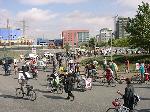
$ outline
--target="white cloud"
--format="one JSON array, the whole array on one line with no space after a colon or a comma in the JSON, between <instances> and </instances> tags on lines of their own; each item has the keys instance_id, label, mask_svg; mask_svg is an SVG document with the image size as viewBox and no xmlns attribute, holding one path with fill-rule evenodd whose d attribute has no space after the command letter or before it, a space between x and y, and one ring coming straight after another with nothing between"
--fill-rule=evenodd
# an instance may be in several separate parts
<instances>
[{"instance_id":1,"label":"white cloud","mask_svg":"<svg viewBox=\"0 0 150 112\"><path fill-rule=\"evenodd\" d=\"M20 21L24 19L25 21L26 19L26 25L28 26L26 29L26 34L29 35L39 37L43 36L43 33L45 37L52 37L51 39L53 38L60 37L60 35L63 30L74 29L86 29L90 30L90 33L93 34L97 34L100 29L105 27L112 28L112 30L114 25L113 18L110 16L102 16L94 14L91 12L82 12L77 10L69 13L64 13L60 14L46 10L45 10L34 8L31 9L26 11L18 12L16 15L12 16L10 12L6 10L0 10L1 15L3 15L3 13L6 17L3 22L5 25L6 27L6 18L10 18L10 21L12 21L15 23L9 23L13 26L18 26L22 28L22 25Z\"/></svg>"},{"instance_id":2,"label":"white cloud","mask_svg":"<svg viewBox=\"0 0 150 112\"><path fill-rule=\"evenodd\" d=\"M12 15L11 14L8 10L4 9L0 9L0 15L1 13L0 20L0 26L2 27L6 27L7 23L7 19L12 19Z\"/></svg>"},{"instance_id":3,"label":"white cloud","mask_svg":"<svg viewBox=\"0 0 150 112\"><path fill-rule=\"evenodd\" d=\"M123 6L132 8L137 9L139 4L141 4L143 2L141 1L145 2L150 3L150 0L118 0L117 1L118 4Z\"/></svg>"},{"instance_id":4,"label":"white cloud","mask_svg":"<svg viewBox=\"0 0 150 112\"><path fill-rule=\"evenodd\" d=\"M68 28L77 29L88 29L90 30L92 34L98 33L97 31L101 29L101 28L105 28L105 27L113 29L114 28L114 24L113 19L111 16L99 16L91 13L81 12L79 11L76 11L72 12L72 13L65 16L63 20L63 24L64 22L65 24L64 28L66 26L71 26Z\"/></svg>"},{"instance_id":5,"label":"white cloud","mask_svg":"<svg viewBox=\"0 0 150 112\"><path fill-rule=\"evenodd\" d=\"M30 12L35 12L30 10L30 11L23 12L18 14L19 18L21 16L22 18L25 17L29 20L27 20L27 25L29 25L28 32L26 33L31 34L37 36L43 36L43 33L45 37L50 37L54 38L59 37L61 33L63 30L74 29L85 29L90 30L90 33L95 35L96 34L97 34L100 29L105 27L112 28L113 30L114 25L113 18L110 16L101 16L94 14L91 12L82 12L77 10L72 12L68 13L59 14L51 12L52 13L43 13L38 15ZM54 14L54 15L56 14L58 16L52 16L54 17L49 16ZM42 18L44 14L45 18L46 19L41 18L41 16L42 16ZM43 12L48 12L46 11L40 11ZM42 9L37 9L40 10Z\"/></svg>"},{"instance_id":6,"label":"white cloud","mask_svg":"<svg viewBox=\"0 0 150 112\"><path fill-rule=\"evenodd\" d=\"M43 5L48 4L57 3L70 4L79 3L84 1L88 1L86 0L17 0L20 2L25 4L34 5Z\"/></svg>"},{"instance_id":7,"label":"white cloud","mask_svg":"<svg viewBox=\"0 0 150 112\"><path fill-rule=\"evenodd\" d=\"M57 22L56 17L59 17L59 14L57 13L51 12L53 11L39 9L37 8L32 8L32 9L25 11L17 13L17 16L16 17L20 20L25 20L26 22L27 27L28 25L26 33L29 35L32 35L37 37L38 36L43 36L44 33L46 37L50 36L51 35L51 31L53 23L56 23ZM55 29L54 27L53 29Z\"/></svg>"},{"instance_id":8,"label":"white cloud","mask_svg":"<svg viewBox=\"0 0 150 112\"><path fill-rule=\"evenodd\" d=\"M17 15L17 17L21 19L25 19L33 21L47 21L56 17L58 15L55 13L53 13L47 10L37 9L38 8L33 8L31 9L23 12L19 12Z\"/></svg>"}]
</instances>

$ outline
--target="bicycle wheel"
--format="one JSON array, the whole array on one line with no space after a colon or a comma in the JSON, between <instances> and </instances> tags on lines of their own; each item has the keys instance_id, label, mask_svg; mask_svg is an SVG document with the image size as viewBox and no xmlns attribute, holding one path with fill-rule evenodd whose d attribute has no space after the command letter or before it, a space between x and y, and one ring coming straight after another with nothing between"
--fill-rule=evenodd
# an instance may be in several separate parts
<instances>
[{"instance_id":1,"label":"bicycle wheel","mask_svg":"<svg viewBox=\"0 0 150 112\"><path fill-rule=\"evenodd\" d=\"M17 88L16 91L16 96L19 98L23 98L24 97L23 90L22 92L21 88Z\"/></svg>"},{"instance_id":2,"label":"bicycle wheel","mask_svg":"<svg viewBox=\"0 0 150 112\"><path fill-rule=\"evenodd\" d=\"M111 87L115 87L116 85L116 81L113 79L111 79L110 83Z\"/></svg>"},{"instance_id":3,"label":"bicycle wheel","mask_svg":"<svg viewBox=\"0 0 150 112\"><path fill-rule=\"evenodd\" d=\"M80 88L81 93L82 92L86 91L85 86L86 85L81 85Z\"/></svg>"},{"instance_id":4,"label":"bicycle wheel","mask_svg":"<svg viewBox=\"0 0 150 112\"><path fill-rule=\"evenodd\" d=\"M46 87L49 92L52 92L53 88L51 83L48 82L47 85L47 87Z\"/></svg>"},{"instance_id":5,"label":"bicycle wheel","mask_svg":"<svg viewBox=\"0 0 150 112\"><path fill-rule=\"evenodd\" d=\"M100 84L100 86L104 86L105 82L106 84L107 82L105 78L101 78L99 82Z\"/></svg>"},{"instance_id":6,"label":"bicycle wheel","mask_svg":"<svg viewBox=\"0 0 150 112\"><path fill-rule=\"evenodd\" d=\"M57 93L60 94L64 93L63 92L63 86L61 85L59 85L57 89Z\"/></svg>"},{"instance_id":7,"label":"bicycle wheel","mask_svg":"<svg viewBox=\"0 0 150 112\"><path fill-rule=\"evenodd\" d=\"M105 112L117 112L119 111L114 108L110 108Z\"/></svg>"},{"instance_id":8,"label":"bicycle wheel","mask_svg":"<svg viewBox=\"0 0 150 112\"><path fill-rule=\"evenodd\" d=\"M36 100L36 96L37 98L35 91L34 90L30 90L29 93L28 98L30 98L28 99L32 101Z\"/></svg>"}]
</instances>

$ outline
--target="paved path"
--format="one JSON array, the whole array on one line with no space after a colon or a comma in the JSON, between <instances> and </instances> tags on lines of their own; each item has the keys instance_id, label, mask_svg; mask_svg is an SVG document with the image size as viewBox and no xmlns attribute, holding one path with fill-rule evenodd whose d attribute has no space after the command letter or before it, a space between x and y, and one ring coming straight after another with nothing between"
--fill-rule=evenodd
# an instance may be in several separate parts
<instances>
[{"instance_id":1,"label":"paved path","mask_svg":"<svg viewBox=\"0 0 150 112\"><path fill-rule=\"evenodd\" d=\"M80 92L74 91L75 96L75 100L73 102L66 100L65 101L66 95L65 93L64 93L60 95L58 94L54 94L47 92L46 86L46 75L51 73L49 72L43 72L39 71L39 79L37 80L30 80L29 83L34 86L34 87L37 91L36 90L37 96L38 96L36 101L31 101L24 99L17 99L15 95L15 88L18 87L17 80L16 78L18 77L17 75L5 76L1 75L5 72L0 69L1 73L0 78L0 112L105 112L110 106L111 108L111 103L114 98L121 97L116 93L117 89L124 93L125 84L119 85L119 84L114 88L112 87L100 86L98 82L93 83L93 87L92 90L89 90L84 92ZM137 107L137 109L141 112L150 112L150 85L146 85L145 84L141 85L135 85L135 91L143 98Z\"/></svg>"}]
</instances>

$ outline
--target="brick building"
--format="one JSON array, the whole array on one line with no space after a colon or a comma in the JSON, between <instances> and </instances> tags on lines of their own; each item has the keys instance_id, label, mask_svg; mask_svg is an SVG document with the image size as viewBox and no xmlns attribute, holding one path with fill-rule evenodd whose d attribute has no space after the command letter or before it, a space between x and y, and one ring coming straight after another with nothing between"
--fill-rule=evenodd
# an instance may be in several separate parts
<instances>
[{"instance_id":1,"label":"brick building","mask_svg":"<svg viewBox=\"0 0 150 112\"><path fill-rule=\"evenodd\" d=\"M65 30L67 31L63 31L62 34L63 42L63 46L68 43L71 47L72 48L77 48L79 44L80 43L84 42L88 42L89 38L89 30Z\"/></svg>"}]
</instances>

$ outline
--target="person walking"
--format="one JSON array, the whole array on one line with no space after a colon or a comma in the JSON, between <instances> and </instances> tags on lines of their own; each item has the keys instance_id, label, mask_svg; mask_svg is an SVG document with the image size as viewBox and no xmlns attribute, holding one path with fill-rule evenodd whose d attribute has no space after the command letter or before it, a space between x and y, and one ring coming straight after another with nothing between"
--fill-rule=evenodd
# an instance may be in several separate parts
<instances>
[{"instance_id":1,"label":"person walking","mask_svg":"<svg viewBox=\"0 0 150 112\"><path fill-rule=\"evenodd\" d=\"M72 73L69 73L65 76L64 81L64 89L65 91L68 95L66 99L69 100L72 96L72 100L71 101L75 100L74 99L74 96L72 92L73 88L73 78L71 74Z\"/></svg>"},{"instance_id":2,"label":"person walking","mask_svg":"<svg viewBox=\"0 0 150 112\"><path fill-rule=\"evenodd\" d=\"M130 72L129 68L130 64L128 59L126 59L125 64L125 72L128 73Z\"/></svg>"},{"instance_id":3,"label":"person walking","mask_svg":"<svg viewBox=\"0 0 150 112\"><path fill-rule=\"evenodd\" d=\"M15 76L17 74L18 66L16 60L14 63L14 70Z\"/></svg>"},{"instance_id":4,"label":"person walking","mask_svg":"<svg viewBox=\"0 0 150 112\"><path fill-rule=\"evenodd\" d=\"M113 74L112 74L116 81L117 79L117 74L118 68L116 64L115 62L114 64L113 60L111 63L110 61L110 67L113 72Z\"/></svg>"},{"instance_id":5,"label":"person walking","mask_svg":"<svg viewBox=\"0 0 150 112\"><path fill-rule=\"evenodd\" d=\"M75 74L76 74L75 78L78 78L80 75L80 66L78 61L75 65Z\"/></svg>"},{"instance_id":6,"label":"person walking","mask_svg":"<svg viewBox=\"0 0 150 112\"><path fill-rule=\"evenodd\" d=\"M112 78L112 71L110 67L109 66L108 64L106 67L106 77L108 85L110 85L110 82Z\"/></svg>"},{"instance_id":7,"label":"person walking","mask_svg":"<svg viewBox=\"0 0 150 112\"><path fill-rule=\"evenodd\" d=\"M144 62L140 63L140 68L139 69L141 77L141 83L144 83L145 79L145 72L144 63L142 63Z\"/></svg>"}]
</instances>

